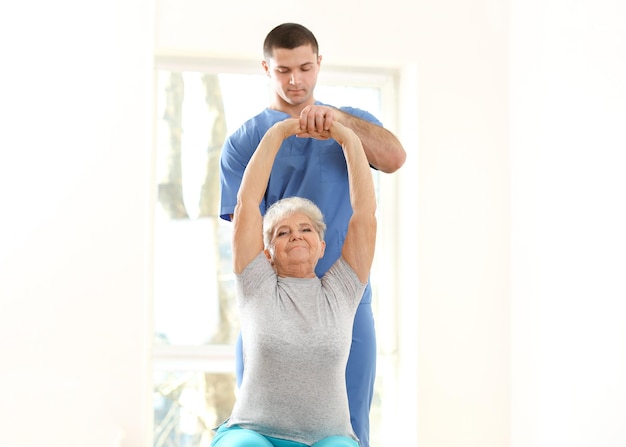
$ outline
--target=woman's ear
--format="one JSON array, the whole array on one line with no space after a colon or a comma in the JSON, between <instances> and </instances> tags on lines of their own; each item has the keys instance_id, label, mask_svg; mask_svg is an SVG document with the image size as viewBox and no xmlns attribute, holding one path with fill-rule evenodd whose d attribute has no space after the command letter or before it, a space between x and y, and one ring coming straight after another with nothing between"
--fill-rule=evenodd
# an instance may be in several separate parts
<instances>
[{"instance_id":1,"label":"woman's ear","mask_svg":"<svg viewBox=\"0 0 626 447\"><path fill-rule=\"evenodd\" d=\"M324 256L326 244L325 241L322 240L321 243L320 254L319 259L320 259Z\"/></svg>"},{"instance_id":2,"label":"woman's ear","mask_svg":"<svg viewBox=\"0 0 626 447\"><path fill-rule=\"evenodd\" d=\"M270 249L264 249L264 253L266 257L270 262L271 265L275 264L274 263L272 258L272 254Z\"/></svg>"}]
</instances>

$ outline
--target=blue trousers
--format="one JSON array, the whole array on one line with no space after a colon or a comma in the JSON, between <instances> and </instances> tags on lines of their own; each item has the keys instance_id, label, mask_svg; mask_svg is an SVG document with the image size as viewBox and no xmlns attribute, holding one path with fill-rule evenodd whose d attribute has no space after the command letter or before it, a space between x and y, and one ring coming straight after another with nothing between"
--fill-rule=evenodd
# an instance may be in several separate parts
<instances>
[{"instance_id":1,"label":"blue trousers","mask_svg":"<svg viewBox=\"0 0 626 447\"><path fill-rule=\"evenodd\" d=\"M369 447L369 440L370 426L369 415L373 396L373 392L376 373L376 337L371 303L361 303L357 309L354 322L351 350L346 370L346 376L347 390L352 427L360 442L361 447ZM240 385L243 377L243 368L242 340L240 334L236 344L236 374L238 386Z\"/></svg>"},{"instance_id":2,"label":"blue trousers","mask_svg":"<svg viewBox=\"0 0 626 447\"><path fill-rule=\"evenodd\" d=\"M351 438L343 436L333 436L325 438L309 446L305 444L293 441L265 436L258 433L252 430L242 428L236 425L228 427L224 424L218 428L210 447L359 447L359 443Z\"/></svg>"}]
</instances>

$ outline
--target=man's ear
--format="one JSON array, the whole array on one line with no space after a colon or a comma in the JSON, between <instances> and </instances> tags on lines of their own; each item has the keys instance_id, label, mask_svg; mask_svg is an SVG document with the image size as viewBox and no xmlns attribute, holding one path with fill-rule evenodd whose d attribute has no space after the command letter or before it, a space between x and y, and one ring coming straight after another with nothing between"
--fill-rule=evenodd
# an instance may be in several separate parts
<instances>
[{"instance_id":1,"label":"man's ear","mask_svg":"<svg viewBox=\"0 0 626 447\"><path fill-rule=\"evenodd\" d=\"M269 70L269 66L266 60L262 60L261 63L263 69L266 75L267 76L269 77L270 75Z\"/></svg>"}]
</instances>

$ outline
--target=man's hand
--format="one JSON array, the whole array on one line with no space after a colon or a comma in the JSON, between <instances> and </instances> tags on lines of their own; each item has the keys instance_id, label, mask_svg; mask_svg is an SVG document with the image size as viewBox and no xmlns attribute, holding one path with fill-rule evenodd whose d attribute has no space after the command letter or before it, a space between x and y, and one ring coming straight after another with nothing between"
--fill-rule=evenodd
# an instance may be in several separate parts
<instances>
[{"instance_id":1,"label":"man's hand","mask_svg":"<svg viewBox=\"0 0 626 447\"><path fill-rule=\"evenodd\" d=\"M309 137L319 139L326 139L330 138L329 131L334 121L336 121L338 111L334 107L315 105L309 105L304 108L300 114L300 127L304 133L298 135L304 137Z\"/></svg>"},{"instance_id":2,"label":"man's hand","mask_svg":"<svg viewBox=\"0 0 626 447\"><path fill-rule=\"evenodd\" d=\"M343 145L351 139L358 139L358 136L349 128L345 126L338 121L333 121L328 131L325 130L321 132L314 131L314 134L301 129L296 133L297 137L305 137L323 140L334 138L340 145Z\"/></svg>"},{"instance_id":3,"label":"man's hand","mask_svg":"<svg viewBox=\"0 0 626 447\"><path fill-rule=\"evenodd\" d=\"M309 132L305 129L300 128L300 120L297 118L288 118L274 124L268 131L268 133L274 133L282 139L285 139L293 135L304 138L312 138L322 140L330 139L331 137L330 131L317 132L314 128L312 132Z\"/></svg>"}]
</instances>

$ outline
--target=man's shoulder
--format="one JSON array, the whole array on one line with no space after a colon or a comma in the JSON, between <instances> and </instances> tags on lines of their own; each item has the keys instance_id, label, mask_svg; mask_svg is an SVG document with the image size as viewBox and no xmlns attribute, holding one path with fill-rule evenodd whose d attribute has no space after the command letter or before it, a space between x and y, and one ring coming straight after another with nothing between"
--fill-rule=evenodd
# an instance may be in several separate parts
<instances>
[{"instance_id":1,"label":"man's shoulder","mask_svg":"<svg viewBox=\"0 0 626 447\"><path fill-rule=\"evenodd\" d=\"M285 118L281 113L271 109L267 108L243 122L233 133L229 138L230 139L255 138L260 139L272 125Z\"/></svg>"},{"instance_id":2,"label":"man's shoulder","mask_svg":"<svg viewBox=\"0 0 626 447\"><path fill-rule=\"evenodd\" d=\"M285 118L283 113L267 108L245 121L233 132L225 139L220 156L222 160L237 160L245 166L268 129L274 125L275 123Z\"/></svg>"},{"instance_id":3,"label":"man's shoulder","mask_svg":"<svg viewBox=\"0 0 626 447\"><path fill-rule=\"evenodd\" d=\"M245 121L241 127L270 127L277 122L283 120L288 116L283 112L282 112L268 108L265 108L256 115L252 117Z\"/></svg>"}]
</instances>

